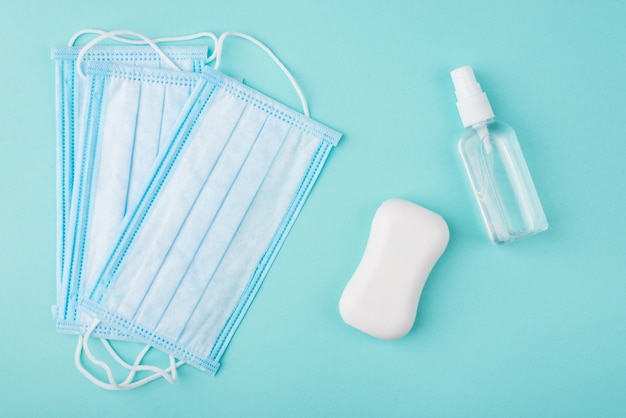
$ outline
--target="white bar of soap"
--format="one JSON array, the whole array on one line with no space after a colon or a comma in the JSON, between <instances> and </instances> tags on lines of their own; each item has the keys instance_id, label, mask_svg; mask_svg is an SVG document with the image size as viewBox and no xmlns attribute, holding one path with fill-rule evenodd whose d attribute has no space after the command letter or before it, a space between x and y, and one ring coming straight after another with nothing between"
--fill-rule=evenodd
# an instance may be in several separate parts
<instances>
[{"instance_id":1,"label":"white bar of soap","mask_svg":"<svg viewBox=\"0 0 626 418\"><path fill-rule=\"evenodd\" d=\"M339 304L339 309L343 320L349 325L374 337L387 340L397 339L407 334L413 326L421 293L427 278L435 264L443 253L449 240L449 228L441 216L416 204L400 199L391 199L382 203L374 217L365 251L355 272L343 291Z\"/></svg>"}]
</instances>

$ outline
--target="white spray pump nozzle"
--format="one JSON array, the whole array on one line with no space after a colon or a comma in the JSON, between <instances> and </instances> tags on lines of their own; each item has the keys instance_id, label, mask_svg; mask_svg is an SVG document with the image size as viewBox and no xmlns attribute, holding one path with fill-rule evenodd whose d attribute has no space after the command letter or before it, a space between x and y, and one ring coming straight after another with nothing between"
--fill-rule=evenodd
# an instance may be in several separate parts
<instances>
[{"instance_id":1,"label":"white spray pump nozzle","mask_svg":"<svg viewBox=\"0 0 626 418\"><path fill-rule=\"evenodd\" d=\"M452 71L451 75L455 89L457 100L464 100L474 95L482 93L481 85L477 81L471 66L464 66Z\"/></svg>"},{"instance_id":2,"label":"white spray pump nozzle","mask_svg":"<svg viewBox=\"0 0 626 418\"><path fill-rule=\"evenodd\" d=\"M457 108L464 127L468 127L487 120L493 118L494 114L486 94L482 90L480 85L477 81L471 66L466 66L455 69L451 73L457 99Z\"/></svg>"}]
</instances>

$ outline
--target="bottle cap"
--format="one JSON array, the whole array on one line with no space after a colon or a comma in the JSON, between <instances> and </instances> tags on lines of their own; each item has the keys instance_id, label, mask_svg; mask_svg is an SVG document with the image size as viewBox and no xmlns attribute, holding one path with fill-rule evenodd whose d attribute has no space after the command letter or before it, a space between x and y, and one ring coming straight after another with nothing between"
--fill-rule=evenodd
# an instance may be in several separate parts
<instances>
[{"instance_id":1,"label":"bottle cap","mask_svg":"<svg viewBox=\"0 0 626 418\"><path fill-rule=\"evenodd\" d=\"M482 90L480 85L477 81L471 66L465 66L455 69L450 73L454 84L457 101L456 105L464 127L468 127L487 120L493 118L494 114L486 94Z\"/></svg>"}]
</instances>

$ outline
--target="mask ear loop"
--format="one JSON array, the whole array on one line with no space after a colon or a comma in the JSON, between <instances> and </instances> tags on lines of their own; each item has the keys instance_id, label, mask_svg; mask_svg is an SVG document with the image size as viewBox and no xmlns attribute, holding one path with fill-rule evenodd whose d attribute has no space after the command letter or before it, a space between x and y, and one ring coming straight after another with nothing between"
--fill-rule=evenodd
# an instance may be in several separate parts
<instances>
[{"instance_id":1,"label":"mask ear loop","mask_svg":"<svg viewBox=\"0 0 626 418\"><path fill-rule=\"evenodd\" d=\"M97 29L84 29L77 32L72 36L68 42L68 47L73 47L78 39L82 36L88 34L104 35L108 32L103 30ZM133 45L145 45L146 43L142 40L131 39L123 37L117 36L112 36L109 38L116 41L125 43Z\"/></svg>"},{"instance_id":2,"label":"mask ear loop","mask_svg":"<svg viewBox=\"0 0 626 418\"><path fill-rule=\"evenodd\" d=\"M224 40L228 37L238 37L249 41L256 45L269 55L272 59L279 67L287 77L291 83L299 97L303 109L303 113L308 117L310 116L308 105L304 95L301 89L295 79L290 72L279 58L264 44L262 42L251 36L240 32L225 32L220 35L214 54L215 56L215 62L214 69L218 70L221 63Z\"/></svg>"},{"instance_id":3,"label":"mask ear loop","mask_svg":"<svg viewBox=\"0 0 626 418\"><path fill-rule=\"evenodd\" d=\"M201 38L209 38L213 41L214 47L212 54L206 59L206 63L209 63L215 60L217 50L218 38L213 32L199 32L194 34L178 36L153 38L152 41L156 44L168 42L180 42L198 39ZM107 33L106 31L98 29L84 29L75 33L68 42L68 47L75 46L76 41L83 35L90 34L103 35ZM109 38L116 41L133 45L146 45L145 41L141 39L138 40L114 35Z\"/></svg>"},{"instance_id":4,"label":"mask ear loop","mask_svg":"<svg viewBox=\"0 0 626 418\"><path fill-rule=\"evenodd\" d=\"M211 39L214 44L214 49L211 55L206 59L205 64L210 62L214 60L217 52L218 38L214 33L210 32L198 32L198 33L187 35L171 37L165 37L155 38L152 40L156 43L173 42L179 42L197 39L206 37Z\"/></svg>"},{"instance_id":5,"label":"mask ear loop","mask_svg":"<svg viewBox=\"0 0 626 418\"><path fill-rule=\"evenodd\" d=\"M114 37L118 35L127 35L139 38L154 49L167 65L176 70L181 70L158 46L154 41L147 37L136 32L125 30L114 30L116 31L107 32L100 35L81 48L76 60L76 65L77 73L83 78L85 78L85 74L82 70L82 62L84 57L88 50L103 40Z\"/></svg>"},{"instance_id":6,"label":"mask ear loop","mask_svg":"<svg viewBox=\"0 0 626 418\"><path fill-rule=\"evenodd\" d=\"M101 321L95 320L89 328L84 336L79 336L78 344L75 353L75 362L77 369L93 383L102 388L110 390L129 390L146 384L161 377L165 379L170 383L174 383L177 379L177 368L185 363L181 361L176 362L174 358L170 355L170 367L163 369L152 366L139 365L151 347L147 345L140 353L132 366L123 361L108 343L105 347L118 363L131 371L123 383L117 383L114 378L112 371L108 365L94 356L89 349L88 340L95 328ZM98 379L83 367L81 361L81 354L83 351L92 362L102 368L106 373L109 383L104 382ZM152 371L154 374L135 382L132 381L138 371Z\"/></svg>"},{"instance_id":7,"label":"mask ear loop","mask_svg":"<svg viewBox=\"0 0 626 418\"><path fill-rule=\"evenodd\" d=\"M169 355L170 367L166 369L161 369L154 366L142 365L141 363L146 354L153 348L149 345L145 345L141 352L137 356L133 365L130 365L122 359L111 345L107 339L99 338L102 344L111 356L113 358L124 368L130 372L122 385L130 384L138 371L151 371L166 379L170 383L174 383L177 379L177 368L185 364L182 360L177 362L173 356Z\"/></svg>"}]
</instances>

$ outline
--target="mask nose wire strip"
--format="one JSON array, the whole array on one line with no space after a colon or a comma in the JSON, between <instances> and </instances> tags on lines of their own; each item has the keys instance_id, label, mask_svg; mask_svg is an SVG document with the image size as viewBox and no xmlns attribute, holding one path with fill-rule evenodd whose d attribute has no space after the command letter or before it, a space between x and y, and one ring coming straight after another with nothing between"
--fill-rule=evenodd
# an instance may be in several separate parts
<instances>
[{"instance_id":1,"label":"mask nose wire strip","mask_svg":"<svg viewBox=\"0 0 626 418\"><path fill-rule=\"evenodd\" d=\"M153 38L152 41L157 44L167 42L180 42L208 37L213 41L214 47L213 53L207 58L206 62L208 63L215 60L216 52L216 46L218 42L218 38L213 32L199 32L194 34L178 36L168 37ZM70 47L74 46L79 37L88 34L105 35L106 31L98 29L84 29L75 33L68 42L68 46ZM109 38L116 41L133 45L145 45L146 41L139 39L131 39L124 37L114 35Z\"/></svg>"},{"instance_id":2,"label":"mask nose wire strip","mask_svg":"<svg viewBox=\"0 0 626 418\"><path fill-rule=\"evenodd\" d=\"M301 89L295 79L290 72L279 58L264 44L262 42L251 36L240 32L225 32L220 35L214 54L215 56L215 62L214 69L218 71L221 62L224 40L228 37L238 37L249 41L256 45L269 55L272 59L279 67L287 77L291 83L299 97L303 109L303 113L308 117L310 117L308 105L304 95Z\"/></svg>"},{"instance_id":3,"label":"mask nose wire strip","mask_svg":"<svg viewBox=\"0 0 626 418\"><path fill-rule=\"evenodd\" d=\"M176 362L170 355L170 367L163 370L152 366L144 366L139 364L150 348L150 346L146 346L137 357L133 366L128 365L115 353L114 357L117 357L119 363L127 366L125 367L131 371L122 384L115 382L112 372L108 365L95 357L89 349L88 340L91 334L100 321L96 320L92 324L84 336L79 336L79 340L75 353L75 363L78 370L93 383L104 389L111 390L129 390L146 384L161 377L165 378L170 383L174 383L177 378L177 368L185 363L181 361ZM83 367L81 361L81 354L83 351L92 362L102 368L106 373L109 383L104 382L98 379ZM131 382L135 376L137 371L153 371L154 374L135 382ZM110 353L115 351L111 348Z\"/></svg>"},{"instance_id":4,"label":"mask nose wire strip","mask_svg":"<svg viewBox=\"0 0 626 418\"><path fill-rule=\"evenodd\" d=\"M76 65L77 73L83 78L85 78L85 74L82 70L82 63L84 56L88 51L91 48L103 40L119 35L124 35L133 36L139 38L154 49L167 65L176 70L180 70L180 69L159 47L154 41L147 37L134 31L124 30L116 30L114 31L106 32L89 42L81 48L76 60Z\"/></svg>"}]
</instances>

